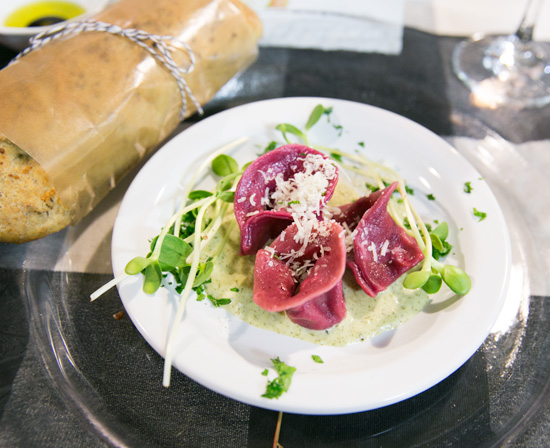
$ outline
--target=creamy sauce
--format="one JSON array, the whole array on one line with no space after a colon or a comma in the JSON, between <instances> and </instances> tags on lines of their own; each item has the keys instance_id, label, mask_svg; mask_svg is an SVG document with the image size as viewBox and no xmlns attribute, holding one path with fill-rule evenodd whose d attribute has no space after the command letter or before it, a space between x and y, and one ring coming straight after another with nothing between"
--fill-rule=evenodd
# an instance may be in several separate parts
<instances>
[{"instance_id":1,"label":"creamy sauce","mask_svg":"<svg viewBox=\"0 0 550 448\"><path fill-rule=\"evenodd\" d=\"M207 292L217 298L230 298L232 303L223 307L240 319L254 326L321 345L342 346L370 339L396 327L409 320L421 311L428 302L428 294L421 289L409 290L402 286L403 276L388 288L373 298L367 295L357 284L351 273L347 270L342 281L347 310L346 319L327 330L316 331L307 329L292 322L284 312L276 313L267 312L254 303L252 297L253 286L254 256L239 256L240 235L236 225L230 226L231 222L235 223L233 214L229 213L222 231L217 234L210 247L215 248L228 229L233 229L220 257L215 266L211 277L212 281L207 286ZM356 189L345 182L340 182L329 205L341 205L359 197Z\"/></svg>"}]
</instances>

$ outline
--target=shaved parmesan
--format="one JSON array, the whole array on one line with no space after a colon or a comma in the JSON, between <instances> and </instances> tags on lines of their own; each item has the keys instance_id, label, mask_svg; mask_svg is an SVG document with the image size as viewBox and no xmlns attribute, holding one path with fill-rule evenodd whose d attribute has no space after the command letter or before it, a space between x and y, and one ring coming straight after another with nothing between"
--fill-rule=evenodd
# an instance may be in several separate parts
<instances>
[{"instance_id":1,"label":"shaved parmesan","mask_svg":"<svg viewBox=\"0 0 550 448\"><path fill-rule=\"evenodd\" d=\"M374 242L370 242L372 243L367 247L367 250L371 251L373 255L373 259L376 264L378 261L378 256L376 250L376 246Z\"/></svg>"}]
</instances>

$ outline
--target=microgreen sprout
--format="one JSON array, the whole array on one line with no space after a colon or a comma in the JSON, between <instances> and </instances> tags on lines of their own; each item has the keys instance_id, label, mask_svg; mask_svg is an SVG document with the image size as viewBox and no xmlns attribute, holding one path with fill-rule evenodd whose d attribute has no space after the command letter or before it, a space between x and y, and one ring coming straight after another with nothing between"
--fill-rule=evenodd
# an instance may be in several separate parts
<instances>
[{"instance_id":1,"label":"microgreen sprout","mask_svg":"<svg viewBox=\"0 0 550 448\"><path fill-rule=\"evenodd\" d=\"M215 261L219 257L228 238L229 229L211 257L204 259L203 250L211 241L220 228L229 204L234 201L234 190L236 183L243 172L233 158L225 153L232 148L242 143L247 139L240 139L217 151L202 164L184 190L184 198L180 207L164 226L159 235L152 239L149 253L145 256L138 256L129 261L125 268L125 274L113 280L92 294L93 301L107 290L130 276L143 274L143 291L148 294L154 294L163 284L169 274L171 279L167 284L175 284L174 289L180 296L173 324L167 341L165 359L163 385L169 387L170 376L173 353L173 342L183 315L188 297L193 290L197 293L197 300L208 299L216 307L229 304L231 300L227 298L216 298L206 293L205 286L210 280ZM203 190L191 190L199 177L209 167L216 176L220 177L214 193Z\"/></svg>"}]
</instances>

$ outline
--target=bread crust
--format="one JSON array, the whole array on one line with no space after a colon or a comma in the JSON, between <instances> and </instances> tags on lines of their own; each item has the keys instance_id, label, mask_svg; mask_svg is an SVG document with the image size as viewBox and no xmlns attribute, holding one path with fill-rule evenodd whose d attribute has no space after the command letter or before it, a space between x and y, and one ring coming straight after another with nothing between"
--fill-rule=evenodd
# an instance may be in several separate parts
<instances>
[{"instance_id":1,"label":"bread crust","mask_svg":"<svg viewBox=\"0 0 550 448\"><path fill-rule=\"evenodd\" d=\"M61 202L53 185L47 174L38 163L18 147L4 137L0 136L0 242L22 243L38 239L62 229L70 224L70 212Z\"/></svg>"}]
</instances>

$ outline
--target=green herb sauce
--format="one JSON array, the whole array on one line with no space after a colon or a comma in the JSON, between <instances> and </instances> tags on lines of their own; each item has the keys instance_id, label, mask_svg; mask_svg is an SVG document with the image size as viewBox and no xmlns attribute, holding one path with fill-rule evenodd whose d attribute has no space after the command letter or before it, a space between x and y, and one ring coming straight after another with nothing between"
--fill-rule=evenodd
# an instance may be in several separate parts
<instances>
[{"instance_id":1,"label":"green herb sauce","mask_svg":"<svg viewBox=\"0 0 550 448\"><path fill-rule=\"evenodd\" d=\"M428 302L428 294L421 289L410 290L403 287L403 276L387 289L373 298L367 295L357 284L351 273L347 271L343 279L343 286L347 309L347 316L342 322L327 330L320 331L310 330L293 323L283 312L271 313L264 310L254 303L252 297L253 286L254 256L239 256L240 235L236 226L223 225L223 230L214 238L222 238L229 227L233 229L226 245L212 272L211 281L206 288L208 293L215 297L226 297L232 301L223 307L240 319L254 326L281 334L301 339L318 345L344 346L369 339L395 328L409 320L421 311ZM330 202L331 206L349 202L350 197L358 197L357 190L339 181L339 186ZM234 220L231 212L227 219L227 224ZM215 240L210 247L217 247Z\"/></svg>"}]
</instances>

